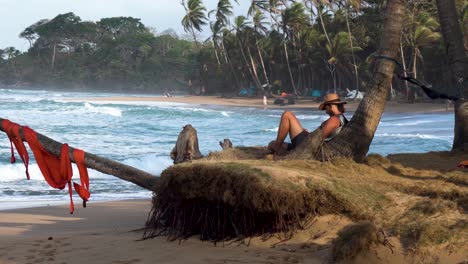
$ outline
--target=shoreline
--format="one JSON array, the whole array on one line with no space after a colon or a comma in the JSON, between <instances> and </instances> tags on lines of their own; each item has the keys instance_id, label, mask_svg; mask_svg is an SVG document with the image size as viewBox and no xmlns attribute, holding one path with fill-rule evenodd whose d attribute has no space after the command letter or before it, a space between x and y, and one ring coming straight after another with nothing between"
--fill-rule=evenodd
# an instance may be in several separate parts
<instances>
[{"instance_id":1,"label":"shoreline","mask_svg":"<svg viewBox=\"0 0 468 264\"><path fill-rule=\"evenodd\" d=\"M298 98L294 104L282 106L273 104L275 98L269 98L267 106L263 106L263 98L245 98L241 97L223 98L216 96L180 96L166 97L150 95L146 96L140 95L133 96L129 95L127 96L93 97L83 98L65 98L65 101L77 101L110 103L129 102L155 102L178 103L212 106L252 107L266 109L282 109L286 110L295 109L303 109L318 110L320 102L307 98ZM453 106L442 103L408 103L388 101L385 108L385 113L453 113ZM359 102L347 102L346 107L346 111L354 111L358 108Z\"/></svg>"}]
</instances>

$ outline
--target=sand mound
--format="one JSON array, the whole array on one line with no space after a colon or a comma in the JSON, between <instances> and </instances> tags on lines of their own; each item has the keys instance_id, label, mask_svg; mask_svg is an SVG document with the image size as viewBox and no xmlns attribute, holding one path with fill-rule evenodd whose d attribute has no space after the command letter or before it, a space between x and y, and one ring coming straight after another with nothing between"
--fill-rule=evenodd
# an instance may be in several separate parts
<instances>
[{"instance_id":1,"label":"sand mound","mask_svg":"<svg viewBox=\"0 0 468 264\"><path fill-rule=\"evenodd\" d=\"M465 158L464 154L452 155L447 153L405 154L404 158L394 155L387 158L377 155L369 155L364 164L359 164L347 159L340 159L330 162L291 160L273 161L259 158L265 157L265 151L261 149L235 149L212 154L207 158L192 163L173 166L164 171L161 176L161 183L153 199L153 207L147 222L145 238L163 234L175 239L198 235L201 239L219 241L274 234L287 238L293 237L310 224L314 217L331 214L343 216L355 223L342 226L335 234L334 239L328 242L333 249L330 253L331 259L338 261L368 254L370 248L385 248L387 253L396 248L402 259L408 260L411 254L414 261L415 253L422 262L435 255L443 260L445 255L460 260L468 258L464 252L468 252L468 221L466 204L468 200L467 173L465 169L456 169L456 163ZM446 164L442 169L424 168L423 164Z\"/></svg>"}]
</instances>

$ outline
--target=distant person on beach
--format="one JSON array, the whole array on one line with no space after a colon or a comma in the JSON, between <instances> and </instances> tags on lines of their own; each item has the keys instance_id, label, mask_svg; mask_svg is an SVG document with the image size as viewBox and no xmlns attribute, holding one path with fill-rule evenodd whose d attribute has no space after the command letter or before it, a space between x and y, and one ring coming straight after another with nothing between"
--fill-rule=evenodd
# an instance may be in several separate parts
<instances>
[{"instance_id":1,"label":"distant person on beach","mask_svg":"<svg viewBox=\"0 0 468 264\"><path fill-rule=\"evenodd\" d=\"M289 111L285 111L282 115L280 122L276 140L270 142L268 148L272 153L281 155L296 148L308 136L309 132L303 128L299 121L293 113ZM324 110L331 117L321 124L322 132L322 136L325 141L329 141L341 131L341 129L348 121L343 114L345 113L344 105L347 102L342 102L337 94L332 93L324 96L323 101L319 106L319 110ZM288 133L291 139L291 143L283 143Z\"/></svg>"}]
</instances>

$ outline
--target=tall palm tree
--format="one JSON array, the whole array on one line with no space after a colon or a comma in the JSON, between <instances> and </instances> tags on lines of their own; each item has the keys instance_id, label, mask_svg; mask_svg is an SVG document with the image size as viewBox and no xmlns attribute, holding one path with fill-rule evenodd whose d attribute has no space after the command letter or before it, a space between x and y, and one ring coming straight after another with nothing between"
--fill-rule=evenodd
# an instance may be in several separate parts
<instances>
[{"instance_id":1,"label":"tall palm tree","mask_svg":"<svg viewBox=\"0 0 468 264\"><path fill-rule=\"evenodd\" d=\"M209 11L208 16L211 17L214 13L215 21L211 28L213 32L212 38L214 43L219 43L226 62L229 66L231 73L236 81L237 87L238 88L240 87L240 83L230 57L229 52L226 48L225 44L226 38L230 32L230 24L229 19L233 12L233 7L230 0L219 0L216 9ZM235 0L236 4L239 1Z\"/></svg>"},{"instance_id":2,"label":"tall palm tree","mask_svg":"<svg viewBox=\"0 0 468 264\"><path fill-rule=\"evenodd\" d=\"M441 37L441 33L437 32L439 25L436 19L434 18L428 13L424 11L418 13L417 19L414 26L414 30L410 36L409 40L411 45L413 49L413 56L412 60L413 64L413 77L417 79L417 64L418 58L422 60L423 59L421 51L424 47L428 46L439 40Z\"/></svg>"},{"instance_id":3,"label":"tall palm tree","mask_svg":"<svg viewBox=\"0 0 468 264\"><path fill-rule=\"evenodd\" d=\"M258 1L253 0L250 8L249 9L249 15L253 15L252 16L253 29L255 37L255 43L257 51L262 67L263 72L267 87L270 87L270 84L263 57L257 36L258 35L262 36L268 31L267 27L269 23L265 22L266 16L261 12L261 8L264 9L268 7L268 1L262 0L256 0Z\"/></svg>"},{"instance_id":4,"label":"tall palm tree","mask_svg":"<svg viewBox=\"0 0 468 264\"><path fill-rule=\"evenodd\" d=\"M286 58L287 65L290 78L291 84L293 88L294 94L297 94L297 90L294 79L292 73L289 55L286 44L288 40L292 42L293 46L295 46L296 39L296 35L302 27L308 26L308 19L306 14L305 9L303 4L299 2L294 2L290 7L286 8L282 15L282 24L283 32L285 36L285 41L283 42L283 46Z\"/></svg>"},{"instance_id":5,"label":"tall palm tree","mask_svg":"<svg viewBox=\"0 0 468 264\"><path fill-rule=\"evenodd\" d=\"M468 151L468 66L468 62L464 47L462 30L458 21L454 0L437 0L436 3L441 27L446 49L448 61L452 70L452 74L456 84L461 94L461 98L455 102L454 108L455 112L455 123L454 140L452 150L457 151Z\"/></svg>"},{"instance_id":6,"label":"tall palm tree","mask_svg":"<svg viewBox=\"0 0 468 264\"><path fill-rule=\"evenodd\" d=\"M207 23L206 21L207 19L205 14L206 10L201 0L188 0L187 6L185 3L185 0L181 0L181 5L185 8L186 14L182 20L182 24L186 32L191 32L193 36L195 42L198 46L198 42L196 37L195 30L199 32L202 30L202 26L206 25Z\"/></svg>"},{"instance_id":7,"label":"tall palm tree","mask_svg":"<svg viewBox=\"0 0 468 264\"><path fill-rule=\"evenodd\" d=\"M325 46L329 57L328 62L329 65L334 65L335 68L332 74L334 89L336 92L336 76L333 74L336 74L336 67L346 67L346 61L349 59L347 58L349 55L353 56L355 51L360 51L362 48L350 45L349 37L347 32L339 32L331 39L331 43L327 43Z\"/></svg>"},{"instance_id":8,"label":"tall palm tree","mask_svg":"<svg viewBox=\"0 0 468 264\"><path fill-rule=\"evenodd\" d=\"M234 27L236 32L236 36L239 48L243 59L245 64L247 67L252 79L254 82L258 90L261 90L262 88L261 84L258 77L255 64L251 55L249 51L250 60L250 64L247 59L246 55L244 51L243 42L247 47L248 43L248 39L244 37L243 39L243 35L247 35L246 32L247 28L250 23L244 16L237 16L235 19L234 23Z\"/></svg>"},{"instance_id":9,"label":"tall palm tree","mask_svg":"<svg viewBox=\"0 0 468 264\"><path fill-rule=\"evenodd\" d=\"M366 156L385 107L386 101L393 76L395 65L394 61L383 59L378 59L375 65L372 82L368 90L349 123L343 129L332 141L325 143L323 147L326 151L328 158L345 157L350 157L357 161L362 161ZM403 0L388 0L386 9L384 27L381 36L378 54L395 59L396 60L399 46L399 40L403 25L403 10L404 12ZM307 157L314 156L315 153L311 153L311 145L321 133L312 133L306 142L309 144L302 144L295 150L298 157Z\"/></svg>"},{"instance_id":10,"label":"tall palm tree","mask_svg":"<svg viewBox=\"0 0 468 264\"><path fill-rule=\"evenodd\" d=\"M350 1L346 1L345 2L345 8L344 6L345 12L345 16L348 33L351 51L353 62L355 76L356 80L355 89L356 89L355 98L358 96L359 88L359 75L358 68L355 55L354 52L353 37L351 31L349 20L349 15L350 5L356 9L360 9L359 8L361 4L361 0L352 0ZM348 6L348 2L351 4Z\"/></svg>"}]
</instances>

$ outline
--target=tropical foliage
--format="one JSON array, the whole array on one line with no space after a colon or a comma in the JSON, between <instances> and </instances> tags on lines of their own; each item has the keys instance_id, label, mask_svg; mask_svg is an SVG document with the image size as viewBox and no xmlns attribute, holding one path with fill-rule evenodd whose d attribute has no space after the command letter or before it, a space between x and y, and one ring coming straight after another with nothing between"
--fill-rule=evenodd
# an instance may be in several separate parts
<instances>
[{"instance_id":1,"label":"tropical foliage","mask_svg":"<svg viewBox=\"0 0 468 264\"><path fill-rule=\"evenodd\" d=\"M373 77L369 69L378 46L383 20L384 0L339 1L307 0L299 1L251 0L247 14L234 16L234 8L238 1L218 0L215 10L207 10L201 0L183 0L182 5L186 14L180 19L184 29L192 37L183 39L170 30L158 34L141 23L138 18L126 17L104 18L97 22L82 21L80 17L72 13L61 14L52 19L43 19L26 28L18 35L29 42L29 51L21 52L11 46L0 49L0 81L2 85L17 85L37 87L49 86L82 89L108 89L118 91L160 92L164 89L186 89L189 82L195 87L205 86L207 93L237 94L243 87L260 94L282 92L310 95L313 90L343 92L347 89L366 90ZM407 75L416 77L443 89L451 82L449 66L445 58L435 4L427 0L405 1L406 8L405 27L402 35L400 57ZM394 80L393 87L403 100L423 98L419 89L410 89L402 81ZM468 15L466 4L461 2L457 6L462 24L465 28Z\"/></svg>"}]
</instances>

